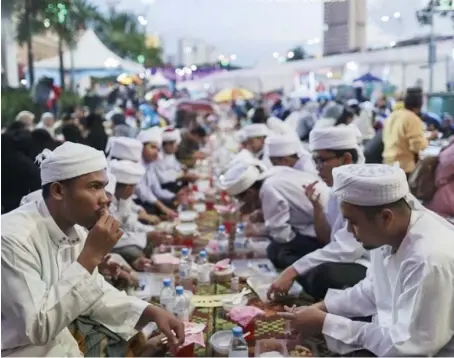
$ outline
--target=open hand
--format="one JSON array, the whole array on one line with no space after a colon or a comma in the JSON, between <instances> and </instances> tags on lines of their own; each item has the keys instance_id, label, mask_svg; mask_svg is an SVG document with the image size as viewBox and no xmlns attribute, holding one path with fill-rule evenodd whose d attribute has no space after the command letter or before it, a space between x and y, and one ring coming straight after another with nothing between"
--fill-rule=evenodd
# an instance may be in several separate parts
<instances>
[{"instance_id":1,"label":"open hand","mask_svg":"<svg viewBox=\"0 0 454 358\"><path fill-rule=\"evenodd\" d=\"M314 206L320 203L320 193L316 193L315 187L318 183L319 182L318 180L308 185L304 185L303 187L305 191L305 194L309 200L312 204Z\"/></svg>"}]
</instances>

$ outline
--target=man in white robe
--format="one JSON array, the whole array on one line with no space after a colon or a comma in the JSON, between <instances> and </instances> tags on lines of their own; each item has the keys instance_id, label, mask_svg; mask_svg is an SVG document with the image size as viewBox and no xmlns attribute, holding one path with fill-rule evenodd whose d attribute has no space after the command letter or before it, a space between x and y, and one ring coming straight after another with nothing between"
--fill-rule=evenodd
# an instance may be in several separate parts
<instances>
[{"instance_id":1,"label":"man in white robe","mask_svg":"<svg viewBox=\"0 0 454 358\"><path fill-rule=\"evenodd\" d=\"M306 193L312 204L314 215L314 225L318 240L328 243L323 247L301 258L290 267L280 274L279 278L272 285L268 293L270 297L275 293L287 292L296 279L301 284L306 292L316 299L322 299L330 288L340 289L353 286L365 277L369 261L369 254L346 228L346 223L340 211L339 203L336 197L330 193L327 205L323 207L322 203L313 195L315 182L306 187ZM310 146L320 175L328 186L332 186L333 181L332 172L334 168L348 164L363 162L362 154L357 144L355 131L349 127L331 127L312 130L310 137Z\"/></svg>"},{"instance_id":2,"label":"man in white robe","mask_svg":"<svg viewBox=\"0 0 454 358\"><path fill-rule=\"evenodd\" d=\"M271 163L275 166L287 166L301 171L311 173L318 177L318 173L311 155L304 147L296 135L286 134L288 135L271 135L266 138L265 143L266 151L269 156Z\"/></svg>"},{"instance_id":3,"label":"man in white robe","mask_svg":"<svg viewBox=\"0 0 454 358\"><path fill-rule=\"evenodd\" d=\"M198 178L197 174L184 171L182 165L176 158L175 154L181 141L181 135L179 130L174 128L166 128L162 134L162 152L160 157L155 164L156 174L161 184L162 188L170 191L176 194L185 186L190 182L196 181Z\"/></svg>"},{"instance_id":4,"label":"man in white robe","mask_svg":"<svg viewBox=\"0 0 454 358\"><path fill-rule=\"evenodd\" d=\"M371 264L366 278L355 286L342 291L330 290L323 301L312 306L299 309L292 313L288 312L281 315L294 321L304 337L322 333L331 351L341 354L359 350L366 350L379 357L394 356L454 356L454 227L444 219L423 207L410 193L405 172L399 168L382 164L342 165L333 171L334 180L333 191L341 202L342 214L348 222L348 229L365 248L371 250ZM373 316L371 322L356 321L349 318Z\"/></svg>"},{"instance_id":5,"label":"man in white robe","mask_svg":"<svg viewBox=\"0 0 454 358\"><path fill-rule=\"evenodd\" d=\"M173 203L178 196L174 193L161 187L161 184L156 173L156 166L162 144L162 132L160 128L156 127L140 131L137 138L143 145L142 156L142 163L146 172L137 186L136 193L141 205L150 213L155 214L162 213L171 218L177 217L177 213L172 209Z\"/></svg>"},{"instance_id":6,"label":"man in white robe","mask_svg":"<svg viewBox=\"0 0 454 358\"><path fill-rule=\"evenodd\" d=\"M247 142L246 143L246 148L251 152L255 159L262 160L267 167L271 167L272 165L269 159L264 151L265 147L265 138L269 135L270 131L266 125L261 123L255 123L247 125L243 128Z\"/></svg>"},{"instance_id":7,"label":"man in white robe","mask_svg":"<svg viewBox=\"0 0 454 358\"><path fill-rule=\"evenodd\" d=\"M41 163L41 177L43 189L43 199L38 202L33 201L7 214L2 216L2 271L2 356L81 356L77 342L66 327L81 315L87 316L128 340L148 323L153 321L169 338L170 343L174 348L184 341L184 325L167 311L119 291L106 282L98 272L97 267L120 238L122 234L119 224L107 211L108 200L104 188L108 181L106 170L107 162L104 153L80 144L66 142L52 152L46 149L38 158ZM177 333L177 339L172 331Z\"/></svg>"},{"instance_id":8,"label":"man in white robe","mask_svg":"<svg viewBox=\"0 0 454 358\"><path fill-rule=\"evenodd\" d=\"M280 166L269 169L264 173L257 166L250 164L240 164L232 167L225 173L221 180L221 186L228 194L237 198L242 202L249 204L251 208L260 207L263 213L263 220L265 224L265 234L271 238L272 242L268 248L268 257L277 268L285 269L301 257L317 249L322 246L315 236L313 212L312 205L306 196L302 187L313 182L317 178L312 174L299 171L292 168ZM319 183L315 186L324 204L327 200L329 188L323 183Z\"/></svg>"}]
</instances>

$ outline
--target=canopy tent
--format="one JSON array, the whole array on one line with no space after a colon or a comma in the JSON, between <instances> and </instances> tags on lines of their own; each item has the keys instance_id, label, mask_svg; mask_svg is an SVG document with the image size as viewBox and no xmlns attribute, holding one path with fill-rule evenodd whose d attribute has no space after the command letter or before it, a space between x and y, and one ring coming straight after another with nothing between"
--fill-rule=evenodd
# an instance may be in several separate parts
<instances>
[{"instance_id":1,"label":"canopy tent","mask_svg":"<svg viewBox=\"0 0 454 358\"><path fill-rule=\"evenodd\" d=\"M69 50L64 52L63 59L65 67L68 71L72 62L71 57L73 58L74 70L78 72L97 72L105 70L110 73L115 72L124 72L137 73L144 72L145 68L140 64L130 60L123 59L108 49L95 34L93 30L90 29L85 31L77 43L72 54ZM35 70L52 71L59 69L59 56L51 57L34 63Z\"/></svg>"},{"instance_id":2,"label":"canopy tent","mask_svg":"<svg viewBox=\"0 0 454 358\"><path fill-rule=\"evenodd\" d=\"M382 82L382 78L381 80L380 78L375 76L369 72L365 74L353 80L355 81L352 82L358 82L356 81L365 82Z\"/></svg>"},{"instance_id":3,"label":"canopy tent","mask_svg":"<svg viewBox=\"0 0 454 358\"><path fill-rule=\"evenodd\" d=\"M170 80L167 79L162 73L163 72L156 72L156 74L152 75L148 78L148 80L151 86L152 87L157 86L155 87L165 86L169 86L170 84Z\"/></svg>"}]
</instances>

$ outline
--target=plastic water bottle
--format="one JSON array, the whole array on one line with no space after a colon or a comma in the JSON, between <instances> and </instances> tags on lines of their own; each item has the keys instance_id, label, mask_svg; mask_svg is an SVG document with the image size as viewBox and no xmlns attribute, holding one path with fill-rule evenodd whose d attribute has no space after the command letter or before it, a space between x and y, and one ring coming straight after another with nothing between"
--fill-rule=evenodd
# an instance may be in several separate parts
<instances>
[{"instance_id":1,"label":"plastic water bottle","mask_svg":"<svg viewBox=\"0 0 454 358\"><path fill-rule=\"evenodd\" d=\"M244 226L241 222L237 225L234 243L234 250L237 252L243 252L246 250L247 244L244 233Z\"/></svg>"},{"instance_id":2,"label":"plastic water bottle","mask_svg":"<svg viewBox=\"0 0 454 358\"><path fill-rule=\"evenodd\" d=\"M179 267L180 284L185 287L185 288L190 290L192 289L191 284L192 281L191 276L191 263L189 259L189 251L186 247L181 250L181 257Z\"/></svg>"},{"instance_id":3,"label":"plastic water bottle","mask_svg":"<svg viewBox=\"0 0 454 358\"><path fill-rule=\"evenodd\" d=\"M160 294L160 306L170 312L173 312L173 308L175 299L175 293L172 287L172 280L168 278L167 278L163 280L163 287Z\"/></svg>"},{"instance_id":4,"label":"plastic water bottle","mask_svg":"<svg viewBox=\"0 0 454 358\"><path fill-rule=\"evenodd\" d=\"M218 246L218 251L221 253L227 253L228 249L229 242L228 240L228 236L226 232L225 227L224 225L219 225L217 233L216 238Z\"/></svg>"},{"instance_id":5,"label":"plastic water bottle","mask_svg":"<svg viewBox=\"0 0 454 358\"><path fill-rule=\"evenodd\" d=\"M244 338L243 337L243 329L240 327L235 327L232 329L233 337L230 343L229 349L229 353L228 357L248 357L248 345Z\"/></svg>"},{"instance_id":6,"label":"plastic water bottle","mask_svg":"<svg viewBox=\"0 0 454 358\"><path fill-rule=\"evenodd\" d=\"M176 296L174 304L174 309L173 311L175 316L179 319L183 321L188 321L189 319L189 308L188 310L189 304L184 295L184 288L181 286L177 286L176 289Z\"/></svg>"},{"instance_id":7,"label":"plastic water bottle","mask_svg":"<svg viewBox=\"0 0 454 358\"><path fill-rule=\"evenodd\" d=\"M200 254L198 264L198 281L199 285L209 285L211 281L211 272L209 263L207 258L207 254L206 251L201 251Z\"/></svg>"}]
</instances>

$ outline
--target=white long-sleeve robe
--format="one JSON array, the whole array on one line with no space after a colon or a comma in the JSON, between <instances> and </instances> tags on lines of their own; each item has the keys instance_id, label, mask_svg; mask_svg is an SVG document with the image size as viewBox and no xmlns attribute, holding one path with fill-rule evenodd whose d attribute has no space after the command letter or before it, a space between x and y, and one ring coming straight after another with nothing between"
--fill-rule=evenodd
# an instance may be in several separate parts
<instances>
[{"instance_id":1,"label":"white long-sleeve robe","mask_svg":"<svg viewBox=\"0 0 454 358\"><path fill-rule=\"evenodd\" d=\"M342 291L329 290L325 299L325 304L329 313L325 320L322 332L330 350L342 354L361 349L365 349L380 357L387 356L454 356L454 227L445 220L414 202L409 229L397 252L392 253L391 247L385 246L371 251L371 264L366 278L355 286ZM375 316L371 323L350 320L349 317L371 316Z\"/></svg>"},{"instance_id":2,"label":"white long-sleeve robe","mask_svg":"<svg viewBox=\"0 0 454 358\"><path fill-rule=\"evenodd\" d=\"M156 161L155 168L157 177L161 184L173 183L177 181L181 175L182 169L181 163L177 160L174 154L164 154Z\"/></svg>"},{"instance_id":3,"label":"white long-sleeve robe","mask_svg":"<svg viewBox=\"0 0 454 358\"><path fill-rule=\"evenodd\" d=\"M73 227L67 235L62 232L50 215L45 202L43 200L24 205L2 217L2 261L1 265L2 283L2 355L27 356L62 356L77 357L81 356L77 342L66 327L80 315L86 315L128 340L136 333L134 328L148 303L119 291L104 280L97 270L91 274L76 261L85 243L87 231L79 226Z\"/></svg>"},{"instance_id":4,"label":"white long-sleeve robe","mask_svg":"<svg viewBox=\"0 0 454 358\"><path fill-rule=\"evenodd\" d=\"M279 166L274 166L268 170L259 194L260 195L261 205L265 221L265 227L271 238L277 242L285 243L294 239L297 233L308 236L315 237L315 232L313 222L313 208L303 189L303 185L308 185L314 182L318 178L311 174L299 171L289 167ZM328 199L329 189L324 183L321 182L316 185L316 190L320 193L320 197L324 207Z\"/></svg>"},{"instance_id":5,"label":"white long-sleeve robe","mask_svg":"<svg viewBox=\"0 0 454 358\"><path fill-rule=\"evenodd\" d=\"M156 162L152 162L144 165L146 170L146 172L141 181L136 188L136 193L139 199L143 202L153 204L160 200L168 201L175 199L175 194L161 187L161 183L157 175L156 170Z\"/></svg>"}]
</instances>

